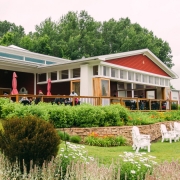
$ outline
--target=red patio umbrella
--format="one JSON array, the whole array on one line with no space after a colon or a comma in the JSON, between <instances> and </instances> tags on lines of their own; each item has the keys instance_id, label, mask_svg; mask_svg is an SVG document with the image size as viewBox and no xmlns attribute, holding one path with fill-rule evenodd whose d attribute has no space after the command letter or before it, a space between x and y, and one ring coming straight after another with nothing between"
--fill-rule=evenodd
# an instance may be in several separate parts
<instances>
[{"instance_id":1,"label":"red patio umbrella","mask_svg":"<svg viewBox=\"0 0 180 180\"><path fill-rule=\"evenodd\" d=\"M47 95L49 95L50 97L51 93L50 90L51 92L51 79L49 77L47 84Z\"/></svg>"},{"instance_id":2,"label":"red patio umbrella","mask_svg":"<svg viewBox=\"0 0 180 180\"><path fill-rule=\"evenodd\" d=\"M11 94L14 95L18 94L17 85L17 76L15 72L13 72L12 85L12 89Z\"/></svg>"}]
</instances>

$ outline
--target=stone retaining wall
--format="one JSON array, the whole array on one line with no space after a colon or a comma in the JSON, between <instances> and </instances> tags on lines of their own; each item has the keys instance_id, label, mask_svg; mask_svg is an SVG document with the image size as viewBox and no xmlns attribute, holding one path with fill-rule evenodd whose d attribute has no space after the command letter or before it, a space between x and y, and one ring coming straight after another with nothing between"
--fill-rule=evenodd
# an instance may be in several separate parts
<instances>
[{"instance_id":1,"label":"stone retaining wall","mask_svg":"<svg viewBox=\"0 0 180 180\"><path fill-rule=\"evenodd\" d=\"M116 126L114 127L101 127L83 128L64 128L64 131L69 134L72 135L79 135L82 139L82 140L91 133L94 132L98 134L99 136L110 135L119 136L117 135L123 136L127 139L129 144L132 144L132 137L131 133L132 129L132 126ZM138 126L141 134L149 134L151 138L151 141L154 141L160 138L161 137L160 126L161 122L159 123L148 125L142 125ZM174 123L170 121L163 122L163 125L164 123L169 131L170 129L170 123ZM63 131L63 129L59 129L59 130Z\"/></svg>"}]
</instances>

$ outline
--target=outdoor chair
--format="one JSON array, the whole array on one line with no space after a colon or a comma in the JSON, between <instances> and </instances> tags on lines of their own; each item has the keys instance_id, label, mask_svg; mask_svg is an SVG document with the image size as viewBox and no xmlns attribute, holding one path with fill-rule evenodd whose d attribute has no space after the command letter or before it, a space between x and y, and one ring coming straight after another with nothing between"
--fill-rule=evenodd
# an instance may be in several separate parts
<instances>
[{"instance_id":1,"label":"outdoor chair","mask_svg":"<svg viewBox=\"0 0 180 180\"><path fill-rule=\"evenodd\" d=\"M176 143L176 141L178 138L178 137L174 131L168 131L166 127L166 125L162 124L161 123L160 127L162 138L162 142L170 140L169 141L171 144L173 139Z\"/></svg>"},{"instance_id":2,"label":"outdoor chair","mask_svg":"<svg viewBox=\"0 0 180 180\"><path fill-rule=\"evenodd\" d=\"M135 149L137 153L139 150L140 149L147 149L149 153L150 151L150 144L151 146L150 139L150 135L140 134L139 129L137 126L133 126L132 131L132 136L133 144L132 146L134 151Z\"/></svg>"},{"instance_id":3,"label":"outdoor chair","mask_svg":"<svg viewBox=\"0 0 180 180\"><path fill-rule=\"evenodd\" d=\"M180 138L180 123L176 122L174 122L174 128L173 129L178 137L178 141Z\"/></svg>"}]
</instances>

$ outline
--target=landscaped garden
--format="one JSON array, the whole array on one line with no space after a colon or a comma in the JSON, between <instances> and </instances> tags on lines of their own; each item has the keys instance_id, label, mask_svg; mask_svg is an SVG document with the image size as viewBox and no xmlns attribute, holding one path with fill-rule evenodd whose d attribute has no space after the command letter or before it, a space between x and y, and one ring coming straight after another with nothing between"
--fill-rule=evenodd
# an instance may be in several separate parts
<instances>
[{"instance_id":1,"label":"landscaped garden","mask_svg":"<svg viewBox=\"0 0 180 180\"><path fill-rule=\"evenodd\" d=\"M8 99L0 98L0 147L1 151L0 158L0 179L65 179L72 180L90 179L95 180L106 179L110 180L127 179L144 179L148 180L161 179L179 179L180 165L178 161L180 156L180 141L171 143L167 142L162 143L160 140L151 143L151 153L141 149L139 153L135 153L131 146L127 143L125 138L121 136L116 137L112 136L100 137L96 133L92 133L83 140L77 135L72 136L62 131L61 132L52 128L95 127L145 125L168 121L176 121L180 119L180 111L158 112L130 112L122 106L118 105L114 105L101 107L96 107L85 104L78 106L61 106L44 103L40 103L37 105L24 106L17 103L11 103Z\"/></svg>"}]
</instances>

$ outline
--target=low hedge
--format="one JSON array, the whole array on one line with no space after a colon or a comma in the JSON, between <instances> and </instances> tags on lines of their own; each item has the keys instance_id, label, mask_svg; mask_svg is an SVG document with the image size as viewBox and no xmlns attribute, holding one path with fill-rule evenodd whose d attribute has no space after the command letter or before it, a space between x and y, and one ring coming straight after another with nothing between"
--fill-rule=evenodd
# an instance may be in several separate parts
<instances>
[{"instance_id":1,"label":"low hedge","mask_svg":"<svg viewBox=\"0 0 180 180\"><path fill-rule=\"evenodd\" d=\"M152 112L143 112L139 111L135 112L132 112L122 106L118 104L111 105L107 106L93 106L89 104L84 104L76 106L53 105L50 103L45 103L41 102L37 105L27 105L25 106L21 104L17 103L10 102L9 99L0 98L0 119L8 119L14 117L23 117L31 115L34 115L44 120L51 122L57 128L83 127L104 127L108 126L139 125L144 125L153 124L159 122L176 120L180 120L180 110L176 110L164 112L150 111Z\"/></svg>"},{"instance_id":2,"label":"low hedge","mask_svg":"<svg viewBox=\"0 0 180 180\"><path fill-rule=\"evenodd\" d=\"M120 105L100 106L93 106L89 104L84 104L76 106L72 106L56 105L57 104L52 105L51 103L45 103L41 102L37 105L27 105L25 106L21 104L17 103L13 103L8 100L9 99L0 98L0 118L3 119L8 119L14 117L23 117L31 115L34 115L52 123L57 128L81 127L94 127L115 126L126 125L129 119L129 112L127 109Z\"/></svg>"}]
</instances>

